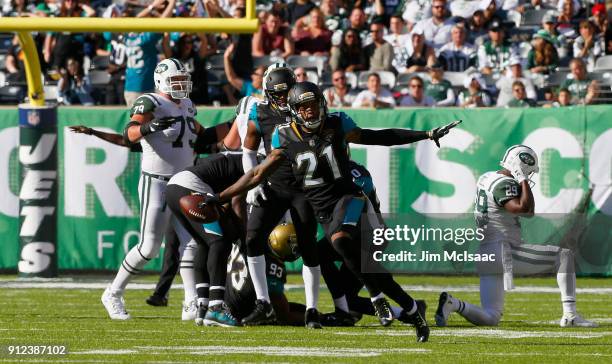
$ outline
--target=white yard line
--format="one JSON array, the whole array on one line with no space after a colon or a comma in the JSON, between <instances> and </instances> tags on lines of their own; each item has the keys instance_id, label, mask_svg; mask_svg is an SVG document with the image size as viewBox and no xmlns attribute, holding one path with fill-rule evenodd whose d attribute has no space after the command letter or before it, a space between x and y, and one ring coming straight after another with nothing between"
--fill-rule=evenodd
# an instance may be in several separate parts
<instances>
[{"instance_id":1,"label":"white yard line","mask_svg":"<svg viewBox=\"0 0 612 364\"><path fill-rule=\"evenodd\" d=\"M432 337L485 337L489 338L494 337L508 339L537 338L567 338L590 339L612 336L612 331L583 332L569 331L534 331L494 329L472 328L445 328L443 329L438 329L432 332ZM336 335L359 336L414 336L413 331L403 330L377 330L373 331L356 332L354 331L339 331L332 333Z\"/></svg>"}]
</instances>

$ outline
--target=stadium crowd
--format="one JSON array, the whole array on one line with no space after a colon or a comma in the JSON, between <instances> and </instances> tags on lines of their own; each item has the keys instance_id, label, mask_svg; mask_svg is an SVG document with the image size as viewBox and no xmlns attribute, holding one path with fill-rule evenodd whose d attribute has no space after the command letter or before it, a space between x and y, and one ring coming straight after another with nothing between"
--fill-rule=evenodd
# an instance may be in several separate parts
<instances>
[{"instance_id":1,"label":"stadium crowd","mask_svg":"<svg viewBox=\"0 0 612 364\"><path fill-rule=\"evenodd\" d=\"M297 0L293 2L257 0L257 12L261 26L255 34L117 33L34 33L45 77L46 98L67 105L129 105L142 93L154 91L153 70L160 59L173 57L182 61L192 73L193 87L191 98L197 104L234 105L241 96L261 94L263 73L266 66L284 58L294 69L298 80L309 80L320 85L330 107L456 106L463 107L551 107L612 102L612 27L608 19L612 5L599 0L354 0ZM1 16L65 17L244 17L245 0L15 0L3 0ZM16 36L3 33L0 37L0 103L16 104L26 98L24 56Z\"/></svg>"}]
</instances>

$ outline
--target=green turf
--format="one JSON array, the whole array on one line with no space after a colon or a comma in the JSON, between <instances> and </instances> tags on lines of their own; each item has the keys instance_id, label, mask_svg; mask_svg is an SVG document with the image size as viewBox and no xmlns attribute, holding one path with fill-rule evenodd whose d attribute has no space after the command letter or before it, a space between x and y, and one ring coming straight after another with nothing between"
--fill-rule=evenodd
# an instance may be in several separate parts
<instances>
[{"instance_id":1,"label":"green turf","mask_svg":"<svg viewBox=\"0 0 612 364\"><path fill-rule=\"evenodd\" d=\"M379 327L375 319L366 316L355 328L329 328L319 331L309 331L303 328L275 327L223 329L197 327L191 322L180 322L181 290L172 290L169 308L148 307L143 301L151 292L142 290L128 290L126 294L127 307L135 319L125 322L114 322L108 319L100 300L101 290L61 289L3 289L0 282L0 362L121 362L198 362L209 361L254 362L389 362L395 363L416 362L522 362L526 361L588 363L612 362L612 313L610 296L601 294L578 294L578 310L587 318L600 322L598 329L559 329L557 322L562 314L558 293L509 293L506 297L506 308L502 324L496 328L477 328L454 315L448 328L433 328L429 343L415 344L414 329L396 322L389 328ZM66 356L15 357L6 354L6 345L29 345L66 344L70 353ZM438 277L416 276L399 278L402 284L415 285L458 286L477 285L476 277ZM432 323L438 296L437 292L417 292L413 296L427 300L429 307L427 318ZM578 280L579 288L612 287L612 279L597 279L583 278ZM555 286L555 279L547 278L516 279L517 286ZM331 301L326 290L321 290L321 311L330 311ZM455 292L461 298L477 304L478 292ZM304 302L301 288L288 291L289 300ZM300 283L300 276L289 276L289 283ZM156 278L152 276L138 279L149 283ZM16 278L4 275L0 281Z\"/></svg>"}]
</instances>

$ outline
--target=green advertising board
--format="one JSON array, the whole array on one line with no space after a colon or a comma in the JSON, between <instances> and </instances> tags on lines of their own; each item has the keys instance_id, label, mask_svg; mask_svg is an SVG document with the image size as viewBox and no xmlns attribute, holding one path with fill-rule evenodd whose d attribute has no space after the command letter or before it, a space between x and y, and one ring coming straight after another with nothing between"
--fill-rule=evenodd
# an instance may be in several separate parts
<instances>
[{"instance_id":1,"label":"green advertising board","mask_svg":"<svg viewBox=\"0 0 612 364\"><path fill-rule=\"evenodd\" d=\"M420 215L436 213L468 213L472 212L476 179L484 172L497 169L500 158L507 147L520 143L530 145L540 156L540 172L535 179L534 194L537 214L567 214L575 212L586 200L588 221L584 238L591 256L578 259L597 260L581 273L612 274L612 248L610 232L612 209L612 126L609 116L612 112L610 105L553 109L433 109L345 110L360 127L428 129L462 118L463 123L442 140L442 148L437 149L431 141L390 148L386 147L351 145L352 158L367 166L373 177L384 212ZM58 212L57 233L59 269L116 269L129 248L138 241L138 187L140 155L90 136L71 133L67 126L81 124L107 131L120 132L128 120L128 110L108 108L59 108L58 113ZM16 109L1 109L0 114L0 232L1 240L0 269L15 269L19 260L19 211L18 130ZM200 109L197 118L204 126L213 125L231 117L233 108L219 109ZM158 257L145 268L158 270L162 262ZM420 271L431 272L427 264Z\"/></svg>"}]
</instances>

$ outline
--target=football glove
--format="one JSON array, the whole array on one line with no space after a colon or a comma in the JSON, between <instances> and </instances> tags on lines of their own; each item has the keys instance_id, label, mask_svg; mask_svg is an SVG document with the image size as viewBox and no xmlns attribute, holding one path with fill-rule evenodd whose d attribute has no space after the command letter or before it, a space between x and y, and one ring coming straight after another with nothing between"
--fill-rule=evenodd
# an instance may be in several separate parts
<instances>
[{"instance_id":1,"label":"football glove","mask_svg":"<svg viewBox=\"0 0 612 364\"><path fill-rule=\"evenodd\" d=\"M259 198L261 198L261 200L266 201L267 199L262 185L259 185L254 188L250 190L247 192L246 201L249 204L255 206L260 206L260 202Z\"/></svg>"},{"instance_id":2,"label":"football glove","mask_svg":"<svg viewBox=\"0 0 612 364\"><path fill-rule=\"evenodd\" d=\"M439 147L440 147L439 139L448 134L450 130L463 121L461 120L457 120L442 127L439 127L434 129L427 132L428 134L429 139L433 140L438 148Z\"/></svg>"},{"instance_id":3,"label":"football glove","mask_svg":"<svg viewBox=\"0 0 612 364\"><path fill-rule=\"evenodd\" d=\"M207 205L212 205L220 203L220 199L219 194L205 193L204 195L205 199L201 202L198 204L198 208L202 208Z\"/></svg>"},{"instance_id":4,"label":"football glove","mask_svg":"<svg viewBox=\"0 0 612 364\"><path fill-rule=\"evenodd\" d=\"M140 129L141 135L144 136L157 132L162 131L172 126L175 122L179 122L183 120L182 116L180 117L167 117L153 120L147 123L141 124Z\"/></svg>"}]
</instances>

